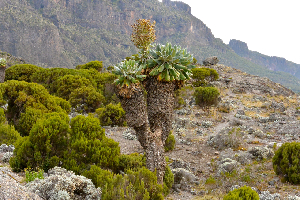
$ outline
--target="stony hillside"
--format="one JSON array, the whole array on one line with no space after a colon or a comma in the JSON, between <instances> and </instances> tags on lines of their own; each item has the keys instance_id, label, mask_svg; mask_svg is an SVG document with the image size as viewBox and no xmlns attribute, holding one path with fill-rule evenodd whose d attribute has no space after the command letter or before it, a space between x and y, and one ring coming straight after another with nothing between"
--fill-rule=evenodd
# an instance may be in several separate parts
<instances>
[{"instance_id":1,"label":"stony hillside","mask_svg":"<svg viewBox=\"0 0 300 200\"><path fill-rule=\"evenodd\" d=\"M229 47L220 40L214 37L210 29L200 20L191 15L191 8L184 3L165 0L161 3L157 0L101 0L97 1L71 0L20 0L16 1L2 0L0 4L0 49L23 58L28 62L43 67L57 67L74 68L74 66L94 60L102 60L105 66L112 65L137 52L130 40L131 26L137 19L146 18L156 21L157 41L161 43L172 42L187 48L200 62L204 59L211 56L217 56L223 64L237 68L252 74L267 77L276 82L281 83L297 92L300 92L298 79L288 73L280 72L274 72L239 56Z\"/></svg>"},{"instance_id":2,"label":"stony hillside","mask_svg":"<svg viewBox=\"0 0 300 200\"><path fill-rule=\"evenodd\" d=\"M252 187L260 194L260 199L267 200L288 199L292 200L300 198L299 186L284 182L282 177L276 175L272 166L272 158L276 150L285 142L300 142L299 134L300 130L300 97L290 90L266 78L262 78L248 74L237 69L218 64L210 67L217 70L220 76L219 80L210 83L220 89L221 92L219 106L208 110L203 110L196 105L193 96L194 88L189 84L180 90L180 95L186 103L174 113L173 133L176 139L176 148L166 154L170 158L169 164L175 176L175 182L171 193L167 199L221 199L228 191L239 186L247 185ZM121 153L126 154L135 152L142 153L142 148L136 139L133 130L125 127L105 127L106 135L118 142L121 148ZM13 182L11 187L19 188L18 194L24 194L26 187L20 190L19 182L24 174L19 174L21 178L12 173L6 168L1 167L2 175L7 180L6 184ZM34 199L38 199L31 193L26 193ZM1 166L9 166L2 161ZM0 183L6 187L4 183Z\"/></svg>"},{"instance_id":3,"label":"stony hillside","mask_svg":"<svg viewBox=\"0 0 300 200\"><path fill-rule=\"evenodd\" d=\"M284 58L273 56L272 57L264 55L258 52L254 51L250 51L246 43L238 40L230 40L229 45L237 54L256 64L263 66L273 71L281 71L286 72L291 74L299 79L300 79L300 64L298 64L288 61Z\"/></svg>"}]
</instances>

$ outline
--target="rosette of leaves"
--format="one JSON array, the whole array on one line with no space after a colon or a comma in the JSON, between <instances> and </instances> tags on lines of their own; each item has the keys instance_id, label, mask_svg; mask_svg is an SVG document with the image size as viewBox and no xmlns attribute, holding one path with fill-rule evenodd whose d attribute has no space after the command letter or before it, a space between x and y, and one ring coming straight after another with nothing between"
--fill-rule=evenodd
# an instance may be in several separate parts
<instances>
[{"instance_id":1,"label":"rosette of leaves","mask_svg":"<svg viewBox=\"0 0 300 200\"><path fill-rule=\"evenodd\" d=\"M190 69L195 68L193 64L193 56L188 53L186 49L181 49L181 47L176 45L172 46L169 42L165 45L158 44L155 49L150 50L150 55L153 57L147 61L147 65L142 66L148 71L150 76L157 76L158 80L169 81L167 82L176 80L178 81L182 81L190 79L191 71Z\"/></svg>"},{"instance_id":2,"label":"rosette of leaves","mask_svg":"<svg viewBox=\"0 0 300 200\"><path fill-rule=\"evenodd\" d=\"M0 67L6 67L7 62L5 58L0 58Z\"/></svg>"},{"instance_id":3,"label":"rosette of leaves","mask_svg":"<svg viewBox=\"0 0 300 200\"><path fill-rule=\"evenodd\" d=\"M118 75L118 77L114 82L120 90L119 94L124 97L130 97L135 87L139 86L137 85L147 76L141 74L142 66L138 64L139 63L133 60L125 60L113 67L116 69L112 72L117 75Z\"/></svg>"}]
</instances>

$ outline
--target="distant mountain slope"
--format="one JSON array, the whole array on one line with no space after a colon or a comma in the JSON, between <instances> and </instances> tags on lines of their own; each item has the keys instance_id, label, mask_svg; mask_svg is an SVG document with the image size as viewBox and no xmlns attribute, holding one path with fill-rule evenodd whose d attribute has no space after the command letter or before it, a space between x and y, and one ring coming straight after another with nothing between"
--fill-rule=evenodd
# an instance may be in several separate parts
<instances>
[{"instance_id":1,"label":"distant mountain slope","mask_svg":"<svg viewBox=\"0 0 300 200\"><path fill-rule=\"evenodd\" d=\"M169 0L165 0L161 3L157 0L29 0L0 0L0 49L16 56L22 57L28 62L45 67L63 67L72 68L77 65L93 60L102 60L105 66L119 62L128 56L138 52L130 40L131 26L138 18L146 18L156 21L157 41L161 43L172 42L188 48L199 62L210 56L218 56L221 64L231 66L256 75L265 76L300 93L299 80L295 79L292 75L270 71L239 56L219 39L214 38L212 32L203 22L191 15L191 7L181 2L173 2Z\"/></svg>"},{"instance_id":2,"label":"distant mountain slope","mask_svg":"<svg viewBox=\"0 0 300 200\"><path fill-rule=\"evenodd\" d=\"M238 40L233 39L229 41L229 45L237 54L256 64L263 66L273 71L281 71L289 73L300 79L300 64L297 64L289 61L284 58L273 56L267 56L255 51L250 51L246 43Z\"/></svg>"}]
</instances>

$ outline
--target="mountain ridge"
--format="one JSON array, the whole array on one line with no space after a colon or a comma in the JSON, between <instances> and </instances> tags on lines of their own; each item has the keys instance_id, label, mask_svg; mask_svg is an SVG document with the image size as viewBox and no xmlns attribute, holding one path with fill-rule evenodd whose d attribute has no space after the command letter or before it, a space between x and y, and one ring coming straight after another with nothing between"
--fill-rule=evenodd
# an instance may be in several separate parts
<instances>
[{"instance_id":1,"label":"mountain ridge","mask_svg":"<svg viewBox=\"0 0 300 200\"><path fill-rule=\"evenodd\" d=\"M100 0L96 1L70 0L33 0L29 1L23 0L16 1L2 0L0 4L0 10L2 14L0 18L0 49L19 57L23 57L27 62L44 67L61 67L74 68L74 66L94 60L103 60L104 66L113 65L121 61L126 57L135 54L137 50L130 40L131 26L137 19L146 18L156 22L157 42L162 43L170 42L188 49L199 62L210 56L217 56L222 64L234 67L255 75L265 76L290 88L300 93L299 80L287 73L279 72L274 72L241 57L219 39L215 38L210 29L200 20L190 14L190 6L181 2L174 2L167 0L160 2L156 0Z\"/></svg>"}]
</instances>

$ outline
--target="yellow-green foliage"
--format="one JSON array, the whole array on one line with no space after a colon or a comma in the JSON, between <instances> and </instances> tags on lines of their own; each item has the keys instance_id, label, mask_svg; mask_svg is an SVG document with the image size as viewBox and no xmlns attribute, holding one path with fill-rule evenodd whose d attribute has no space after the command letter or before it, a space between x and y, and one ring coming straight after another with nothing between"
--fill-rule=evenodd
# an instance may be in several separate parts
<instances>
[{"instance_id":1,"label":"yellow-green foliage","mask_svg":"<svg viewBox=\"0 0 300 200\"><path fill-rule=\"evenodd\" d=\"M87 79L78 75L65 75L57 80L57 94L58 96L67 100L69 100L70 96L70 95L74 90L79 88L82 87L92 86L91 82Z\"/></svg>"},{"instance_id":2,"label":"yellow-green foliage","mask_svg":"<svg viewBox=\"0 0 300 200\"><path fill-rule=\"evenodd\" d=\"M202 107L207 107L211 106L219 104L218 103L218 98L220 94L217 88L213 87L197 87L193 95L195 98L196 104Z\"/></svg>"},{"instance_id":3,"label":"yellow-green foliage","mask_svg":"<svg viewBox=\"0 0 300 200\"><path fill-rule=\"evenodd\" d=\"M169 134L167 139L166 139L164 147L165 151L165 152L172 151L175 147L175 141L176 143L174 135L173 135L171 131L170 134Z\"/></svg>"},{"instance_id":4,"label":"yellow-green foliage","mask_svg":"<svg viewBox=\"0 0 300 200\"><path fill-rule=\"evenodd\" d=\"M247 186L244 186L237 189L235 189L231 191L226 195L224 196L223 200L259 200L259 196L256 191L252 190L251 188Z\"/></svg>"},{"instance_id":5,"label":"yellow-green foliage","mask_svg":"<svg viewBox=\"0 0 300 200\"><path fill-rule=\"evenodd\" d=\"M41 111L46 113L53 112L62 112L66 113L70 112L70 105L64 100L54 96L50 95L46 89L42 86L38 84L34 83L29 83L22 81L11 80L5 82L0 85L0 103L3 105L8 102L8 108L6 114L7 118L9 122L13 122L16 127L18 127L18 122L22 112L23 114L29 106L30 107L41 110ZM63 107L59 106L63 104Z\"/></svg>"},{"instance_id":6,"label":"yellow-green foliage","mask_svg":"<svg viewBox=\"0 0 300 200\"><path fill-rule=\"evenodd\" d=\"M30 107L27 107L25 110L25 112L20 114L20 118L18 124L16 125L17 129L23 137L24 136L28 136L30 131L33 126L37 121L39 119L43 117L44 113L42 110Z\"/></svg>"},{"instance_id":7,"label":"yellow-green foliage","mask_svg":"<svg viewBox=\"0 0 300 200\"><path fill-rule=\"evenodd\" d=\"M10 80L17 80L22 81L31 82L31 75L40 70L44 68L42 68L31 64L18 64L6 69L5 74L5 81Z\"/></svg>"},{"instance_id":8,"label":"yellow-green foliage","mask_svg":"<svg viewBox=\"0 0 300 200\"><path fill-rule=\"evenodd\" d=\"M14 157L10 160L10 164L14 171L19 171L25 168L42 169L46 171L52 167L60 165L65 168L73 171L78 174L87 169L90 165L95 164L105 168L116 169L119 162L120 149L117 142L105 137L104 129L101 127L98 119L93 117L78 116L72 119L69 125L69 117L63 113L46 113L43 118L37 120L37 121L33 126L28 136L19 138L16 142L15 145Z\"/></svg>"},{"instance_id":9,"label":"yellow-green foliage","mask_svg":"<svg viewBox=\"0 0 300 200\"><path fill-rule=\"evenodd\" d=\"M59 158L62 160L64 153L67 148L69 135L70 131L69 124L69 119L66 114L58 113L52 113L45 118L39 119L33 126L28 136L18 139L15 146L14 157L10 159L10 164L14 171L19 171L25 168L33 168L35 171L39 168L47 171L51 168L55 166L57 162L52 163Z\"/></svg>"},{"instance_id":10,"label":"yellow-green foliage","mask_svg":"<svg viewBox=\"0 0 300 200\"><path fill-rule=\"evenodd\" d=\"M166 168L165 173L163 180L164 184L163 185L163 190L164 196L166 196L170 193L170 189L172 186L174 182L174 176L169 166L167 164Z\"/></svg>"},{"instance_id":11,"label":"yellow-green foliage","mask_svg":"<svg viewBox=\"0 0 300 200\"><path fill-rule=\"evenodd\" d=\"M86 117L79 115L71 120L71 141L70 150L67 161L64 166L64 167L73 171L79 173L86 168L86 165L94 163L99 166L114 169L118 166L119 160L120 149L117 142L104 136L105 134L103 127L102 129L98 119L93 117Z\"/></svg>"},{"instance_id":12,"label":"yellow-green foliage","mask_svg":"<svg viewBox=\"0 0 300 200\"><path fill-rule=\"evenodd\" d=\"M105 200L111 199L126 200L134 200L138 199L145 200L163 200L164 198L162 193L163 191L162 185L157 184L156 172L152 172L144 167L135 172L130 170L128 170L124 177L121 175L114 175L113 179L110 179L110 182L105 185L102 189L102 199Z\"/></svg>"},{"instance_id":13,"label":"yellow-green foliage","mask_svg":"<svg viewBox=\"0 0 300 200\"><path fill-rule=\"evenodd\" d=\"M93 112L98 108L104 104L105 100L105 98L101 93L97 92L95 88L90 86L83 86L81 87L76 89L71 92L70 96L69 101L72 107L76 109L77 112Z\"/></svg>"},{"instance_id":14,"label":"yellow-green foliage","mask_svg":"<svg viewBox=\"0 0 300 200\"><path fill-rule=\"evenodd\" d=\"M100 108L96 110L96 113L99 119L102 126L126 126L125 117L125 112L122 107L120 103L116 105L111 103L102 108Z\"/></svg>"},{"instance_id":15,"label":"yellow-green foliage","mask_svg":"<svg viewBox=\"0 0 300 200\"><path fill-rule=\"evenodd\" d=\"M146 166L146 159L145 155L141 155L137 153L133 153L129 155L124 154L120 155L119 159L119 163L117 171L121 171L125 172L130 169L130 170L135 171L139 170L138 169Z\"/></svg>"},{"instance_id":16,"label":"yellow-green foliage","mask_svg":"<svg viewBox=\"0 0 300 200\"><path fill-rule=\"evenodd\" d=\"M193 80L194 79L193 85L196 87L203 86L207 85L208 82L214 81L218 79L220 77L215 69L207 68L195 68L191 70L193 75L192 76Z\"/></svg>"},{"instance_id":17,"label":"yellow-green foliage","mask_svg":"<svg viewBox=\"0 0 300 200\"><path fill-rule=\"evenodd\" d=\"M0 124L2 124L6 122L6 118L5 113L3 108L0 108Z\"/></svg>"},{"instance_id":18,"label":"yellow-green foliage","mask_svg":"<svg viewBox=\"0 0 300 200\"><path fill-rule=\"evenodd\" d=\"M1 123L0 126L0 144L8 144L6 145L14 144L17 140L17 139L21 138L20 134L15 130L14 126L6 124Z\"/></svg>"},{"instance_id":19,"label":"yellow-green foliage","mask_svg":"<svg viewBox=\"0 0 300 200\"><path fill-rule=\"evenodd\" d=\"M81 65L77 65L76 68L77 69L96 69L98 71L102 71L103 66L103 62L102 61L94 60L96 61L91 61L85 64Z\"/></svg>"},{"instance_id":20,"label":"yellow-green foliage","mask_svg":"<svg viewBox=\"0 0 300 200\"><path fill-rule=\"evenodd\" d=\"M300 182L300 167L299 163L300 157L300 143L298 142L294 142L290 143L285 143L276 151L274 156L273 159L273 167L276 174L286 176L287 181L288 181L294 184L299 184Z\"/></svg>"}]
</instances>

